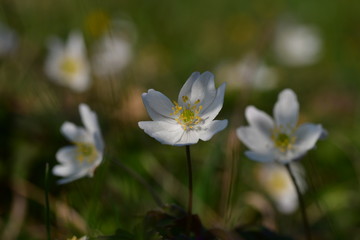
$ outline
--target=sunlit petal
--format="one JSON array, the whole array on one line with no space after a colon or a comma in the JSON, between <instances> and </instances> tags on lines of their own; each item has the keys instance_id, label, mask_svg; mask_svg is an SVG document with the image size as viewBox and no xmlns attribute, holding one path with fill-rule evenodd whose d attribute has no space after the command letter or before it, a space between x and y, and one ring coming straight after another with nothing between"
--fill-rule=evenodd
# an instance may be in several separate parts
<instances>
[{"instance_id":1,"label":"sunlit petal","mask_svg":"<svg viewBox=\"0 0 360 240\"><path fill-rule=\"evenodd\" d=\"M211 139L212 137L212 136L226 128L227 124L228 126L228 121L226 120L215 120L211 122L210 122L203 130L199 131L199 138L204 141L207 141Z\"/></svg>"},{"instance_id":2,"label":"sunlit petal","mask_svg":"<svg viewBox=\"0 0 360 240\"><path fill-rule=\"evenodd\" d=\"M165 144L174 145L181 137L183 133L183 130L180 125L176 124L172 124L164 121L142 121L138 123L139 127L145 131L145 133L159 141L160 143Z\"/></svg>"},{"instance_id":3,"label":"sunlit petal","mask_svg":"<svg viewBox=\"0 0 360 240\"><path fill-rule=\"evenodd\" d=\"M172 115L171 115L173 111L172 109L174 105L165 95L160 92L150 89L147 93L143 93L142 96L143 102L149 115L152 120L157 121L171 121L173 117Z\"/></svg>"}]
</instances>

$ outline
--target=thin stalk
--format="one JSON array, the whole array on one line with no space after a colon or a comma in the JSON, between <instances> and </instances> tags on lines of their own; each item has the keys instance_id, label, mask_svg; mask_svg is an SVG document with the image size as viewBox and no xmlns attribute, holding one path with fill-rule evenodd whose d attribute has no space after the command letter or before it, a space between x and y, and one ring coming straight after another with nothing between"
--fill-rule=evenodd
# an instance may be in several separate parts
<instances>
[{"instance_id":1,"label":"thin stalk","mask_svg":"<svg viewBox=\"0 0 360 240\"><path fill-rule=\"evenodd\" d=\"M46 221L47 239L50 240L51 240L50 222L50 212L49 195L49 165L50 164L46 163L45 172L45 215Z\"/></svg>"},{"instance_id":2,"label":"thin stalk","mask_svg":"<svg viewBox=\"0 0 360 240\"><path fill-rule=\"evenodd\" d=\"M162 208L165 206L163 202L162 202L160 198L152 188L145 180L145 179L136 172L124 164L122 162L115 159L112 159L113 162L122 168L127 172L135 179L145 187L151 195L158 206Z\"/></svg>"},{"instance_id":3,"label":"thin stalk","mask_svg":"<svg viewBox=\"0 0 360 240\"><path fill-rule=\"evenodd\" d=\"M311 240L311 233L310 229L306 212L305 207L304 201L298 184L292 171L290 165L290 163L286 163L285 166L291 178L296 190L300 207L302 217L307 240Z\"/></svg>"},{"instance_id":4,"label":"thin stalk","mask_svg":"<svg viewBox=\"0 0 360 240\"><path fill-rule=\"evenodd\" d=\"M188 170L188 183L189 187L188 204L188 231L190 235L191 228L192 210L193 189L192 170L191 159L190 150L190 146L188 145L186 145L186 154Z\"/></svg>"},{"instance_id":5,"label":"thin stalk","mask_svg":"<svg viewBox=\"0 0 360 240\"><path fill-rule=\"evenodd\" d=\"M192 214L192 206L193 192L193 188L192 171L191 159L190 152L190 148L187 144L186 149L187 164L188 168L188 180L189 188L188 205L188 215L191 216Z\"/></svg>"}]
</instances>

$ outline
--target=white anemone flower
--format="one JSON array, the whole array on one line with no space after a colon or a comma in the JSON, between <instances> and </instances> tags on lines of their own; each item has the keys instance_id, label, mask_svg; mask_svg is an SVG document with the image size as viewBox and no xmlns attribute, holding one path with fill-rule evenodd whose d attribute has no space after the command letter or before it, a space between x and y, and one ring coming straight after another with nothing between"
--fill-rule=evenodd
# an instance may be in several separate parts
<instances>
[{"instance_id":1,"label":"white anemone flower","mask_svg":"<svg viewBox=\"0 0 360 240\"><path fill-rule=\"evenodd\" d=\"M118 74L120 72L127 66L132 58L133 53L132 50L132 46L131 42L124 37L119 36L115 35L107 35L109 34L103 36L101 40L97 43L93 60L93 66L94 72L97 76L101 77Z\"/></svg>"},{"instance_id":2,"label":"white anemone flower","mask_svg":"<svg viewBox=\"0 0 360 240\"><path fill-rule=\"evenodd\" d=\"M213 135L222 130L227 126L227 120L214 120L223 106L223 102L225 89L225 83L221 85L218 89L215 88L214 79L214 75L209 72L202 73L194 72L185 83L180 92L178 97L178 101L171 102L166 96L159 92L151 89L146 93L141 94L145 106L150 117L154 121L143 121L139 122L139 127L145 131L149 135L163 144L178 146L196 144L200 139L204 141L210 140Z\"/></svg>"},{"instance_id":3,"label":"white anemone flower","mask_svg":"<svg viewBox=\"0 0 360 240\"><path fill-rule=\"evenodd\" d=\"M285 167L277 163L266 163L258 166L257 170L257 177L258 181L264 189L274 201L278 210L282 213L289 214L295 211L298 207L298 199L295 187ZM296 181L299 185L301 192L304 193L306 189L306 184L304 180L304 169L298 162L292 163L291 167L295 177Z\"/></svg>"},{"instance_id":4,"label":"white anemone flower","mask_svg":"<svg viewBox=\"0 0 360 240\"><path fill-rule=\"evenodd\" d=\"M61 127L62 134L75 145L63 147L56 153L56 157L60 164L55 166L52 171L54 175L62 177L64 178L57 182L61 184L67 183L86 176L93 177L95 169L99 166L103 158L104 145L100 129L98 123L96 112L91 111L89 107L85 104L80 104L79 107L80 116L85 127L79 127L70 122L65 122Z\"/></svg>"},{"instance_id":5,"label":"white anemone flower","mask_svg":"<svg viewBox=\"0 0 360 240\"><path fill-rule=\"evenodd\" d=\"M319 60L322 47L322 40L318 31L315 27L305 25L297 24L292 24L289 23L285 24L280 24L276 32L275 36L274 47L275 53L280 62L286 65L291 66L301 66L310 65L314 63Z\"/></svg>"},{"instance_id":6,"label":"white anemone flower","mask_svg":"<svg viewBox=\"0 0 360 240\"><path fill-rule=\"evenodd\" d=\"M73 90L78 92L82 92L88 89L90 85L90 69L86 54L85 44L81 33L77 32L73 32L69 37L68 42L64 46L59 39L53 39L49 44L49 53L45 65L45 71L49 78L56 83L63 86L68 87Z\"/></svg>"},{"instance_id":7,"label":"white anemone flower","mask_svg":"<svg viewBox=\"0 0 360 240\"><path fill-rule=\"evenodd\" d=\"M295 93L290 89L284 89L279 95L273 111L274 119L264 112L259 110L253 106L246 107L245 115L250 126L237 128L237 137L251 150L244 153L252 160L263 162L277 161L281 163L286 164L301 157L309 150L315 147L316 142L322 135L325 132L320 124L305 123L298 126L299 105Z\"/></svg>"},{"instance_id":8,"label":"white anemone flower","mask_svg":"<svg viewBox=\"0 0 360 240\"><path fill-rule=\"evenodd\" d=\"M254 54L250 54L239 61L233 63L225 64L219 67L218 72L220 76L224 79L226 79L230 89L232 90L241 89L247 90L252 89L262 91L273 89L277 85L279 78L277 70L273 67L268 66L267 64L259 59L258 60Z\"/></svg>"}]
</instances>

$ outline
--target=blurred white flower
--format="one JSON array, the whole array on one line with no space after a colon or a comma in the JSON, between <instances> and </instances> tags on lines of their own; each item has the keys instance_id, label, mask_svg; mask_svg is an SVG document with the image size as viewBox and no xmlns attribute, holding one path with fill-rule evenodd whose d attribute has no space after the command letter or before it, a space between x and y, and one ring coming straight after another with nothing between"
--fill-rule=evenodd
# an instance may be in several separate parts
<instances>
[{"instance_id":1,"label":"blurred white flower","mask_svg":"<svg viewBox=\"0 0 360 240\"><path fill-rule=\"evenodd\" d=\"M269 90L275 87L278 81L278 74L275 68L270 67L264 62L256 58L253 54L250 54L238 62L223 65L218 68L218 74L222 80L224 78L229 85L229 89L244 89L265 90Z\"/></svg>"},{"instance_id":2,"label":"blurred white flower","mask_svg":"<svg viewBox=\"0 0 360 240\"><path fill-rule=\"evenodd\" d=\"M17 46L18 42L18 38L16 33L11 29L5 25L1 23L0 24L0 57L3 57L7 55L13 51Z\"/></svg>"},{"instance_id":3,"label":"blurred white flower","mask_svg":"<svg viewBox=\"0 0 360 240\"><path fill-rule=\"evenodd\" d=\"M299 110L299 105L295 93L290 89L284 89L279 95L278 100L273 109L274 121L269 115L264 112L259 110L253 106L246 107L245 115L250 126L237 128L237 137L251 150L244 152L250 159L263 162L277 161L284 164L301 157L309 150L315 147L316 142L320 138L324 131L320 124L315 124L307 123L297 126Z\"/></svg>"},{"instance_id":4,"label":"blurred white flower","mask_svg":"<svg viewBox=\"0 0 360 240\"><path fill-rule=\"evenodd\" d=\"M129 40L124 37L113 35L107 35L109 34L103 36L101 40L97 43L92 63L93 65L94 72L97 76L102 77L109 76L117 74L123 70L129 63L132 58L133 54L132 49L132 45Z\"/></svg>"},{"instance_id":5,"label":"blurred white flower","mask_svg":"<svg viewBox=\"0 0 360 240\"><path fill-rule=\"evenodd\" d=\"M79 107L80 116L85 127L79 127L72 123L66 121L61 127L61 132L66 138L74 144L74 145L61 148L56 154L56 157L60 164L55 166L52 171L54 175L64 177L57 183L62 184L70 182L85 176L92 177L96 168L99 166L102 161L103 157L104 144L98 122L96 113L90 110L87 104L80 104Z\"/></svg>"},{"instance_id":6,"label":"blurred white flower","mask_svg":"<svg viewBox=\"0 0 360 240\"><path fill-rule=\"evenodd\" d=\"M319 33L316 28L310 26L287 23L285 24L281 24L276 31L275 35L274 44L274 48L276 56L282 64L290 66L300 66L309 65L314 63L319 60L320 54L322 47L322 41Z\"/></svg>"},{"instance_id":7,"label":"blurred white flower","mask_svg":"<svg viewBox=\"0 0 360 240\"><path fill-rule=\"evenodd\" d=\"M164 144L178 146L189 145L197 143L200 139L207 142L213 135L222 130L227 126L227 120L214 120L223 106L223 102L225 89L225 83L221 85L217 90L215 87L214 80L214 76L211 72L206 72L202 74L196 72L191 75L182 88L178 97L178 101L171 102L166 96L159 92L151 89L146 93L142 94L143 101L149 115L153 121L145 121L139 122L139 127L145 131L149 135Z\"/></svg>"},{"instance_id":8,"label":"blurred white flower","mask_svg":"<svg viewBox=\"0 0 360 240\"><path fill-rule=\"evenodd\" d=\"M298 205L298 199L295 187L293 183L289 174L284 166L276 163L266 163L258 166L257 171L257 178L259 182L272 199L274 200L279 211L283 213L288 214L293 212L297 209ZM306 189L306 184L304 180L305 174L303 167L297 162L291 164L292 171L302 193L304 193Z\"/></svg>"},{"instance_id":9,"label":"blurred white flower","mask_svg":"<svg viewBox=\"0 0 360 240\"><path fill-rule=\"evenodd\" d=\"M91 79L90 76L90 69L86 54L85 44L81 33L77 32L70 33L70 35L66 45L62 44L59 39L52 39L49 44L49 53L45 65L45 71L49 78L53 81L60 85L68 87L75 91L80 92L87 90L90 84Z\"/></svg>"},{"instance_id":10,"label":"blurred white flower","mask_svg":"<svg viewBox=\"0 0 360 240\"><path fill-rule=\"evenodd\" d=\"M70 240L87 240L90 239L86 236L80 237L82 238L77 238L76 236L72 236L74 237L67 239Z\"/></svg>"}]
</instances>

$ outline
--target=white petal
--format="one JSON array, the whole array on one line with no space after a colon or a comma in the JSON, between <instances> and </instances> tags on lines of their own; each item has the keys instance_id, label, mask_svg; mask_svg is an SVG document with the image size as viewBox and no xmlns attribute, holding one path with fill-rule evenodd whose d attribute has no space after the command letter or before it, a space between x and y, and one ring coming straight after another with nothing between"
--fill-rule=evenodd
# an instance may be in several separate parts
<instances>
[{"instance_id":1,"label":"white petal","mask_svg":"<svg viewBox=\"0 0 360 240\"><path fill-rule=\"evenodd\" d=\"M258 152L264 153L265 152L269 152L271 148L272 150L273 144L273 143L270 139L263 136L256 128L249 126L247 127L239 127L236 131L237 136L247 147L253 151Z\"/></svg>"},{"instance_id":2,"label":"white petal","mask_svg":"<svg viewBox=\"0 0 360 240\"><path fill-rule=\"evenodd\" d=\"M83 103L79 105L79 110L82 121L87 130L93 133L99 131L99 128L96 114L92 111L91 110L87 104L83 104Z\"/></svg>"},{"instance_id":3,"label":"white petal","mask_svg":"<svg viewBox=\"0 0 360 240\"><path fill-rule=\"evenodd\" d=\"M292 213L296 210L298 206L298 202L297 198L296 193L295 191L291 191L285 195L275 198L276 204L279 211L284 214L288 214Z\"/></svg>"},{"instance_id":4,"label":"white petal","mask_svg":"<svg viewBox=\"0 0 360 240\"><path fill-rule=\"evenodd\" d=\"M142 121L138 123L139 127L145 131L148 135L154 138L163 144L174 145L181 137L184 131L180 125L178 124L173 124L163 121Z\"/></svg>"},{"instance_id":5,"label":"white petal","mask_svg":"<svg viewBox=\"0 0 360 240\"><path fill-rule=\"evenodd\" d=\"M165 95L160 92L150 89L147 93L143 93L142 96L143 102L149 115L152 120L157 121L170 121L174 118L171 114L173 113L172 107L174 106L171 102Z\"/></svg>"},{"instance_id":6,"label":"white petal","mask_svg":"<svg viewBox=\"0 0 360 240\"><path fill-rule=\"evenodd\" d=\"M89 108L88 105L84 104L80 104L79 107L80 114L82 121L86 128L91 134L93 136L96 147L99 151L103 151L104 147L104 144L102 136L98 122L96 113Z\"/></svg>"},{"instance_id":7,"label":"white petal","mask_svg":"<svg viewBox=\"0 0 360 240\"><path fill-rule=\"evenodd\" d=\"M204 119L206 121L211 121L217 116L221 109L223 105L226 83L224 83L217 89L215 98L213 100L208 106L203 108L203 109L200 113L200 117Z\"/></svg>"},{"instance_id":8,"label":"white petal","mask_svg":"<svg viewBox=\"0 0 360 240\"><path fill-rule=\"evenodd\" d=\"M201 74L199 78L195 80L191 88L191 93L189 97L191 103L195 103L196 101L200 100L200 105L204 106L203 107L203 108L207 108L209 104L211 104L216 96L216 92L214 80L214 76L213 74L209 72L204 72L206 73Z\"/></svg>"},{"instance_id":9,"label":"white petal","mask_svg":"<svg viewBox=\"0 0 360 240\"><path fill-rule=\"evenodd\" d=\"M61 179L56 182L59 184L65 184L78 179L83 177L86 176L87 172L87 169L81 169L81 170L73 174L68 176L68 177Z\"/></svg>"},{"instance_id":10,"label":"white petal","mask_svg":"<svg viewBox=\"0 0 360 240\"><path fill-rule=\"evenodd\" d=\"M211 139L213 135L221 131L227 126L228 122L227 120L217 120L210 122L206 127L206 128L200 131L199 134L199 138L204 141L207 141Z\"/></svg>"},{"instance_id":11,"label":"white petal","mask_svg":"<svg viewBox=\"0 0 360 240\"><path fill-rule=\"evenodd\" d=\"M194 82L200 77L200 73L198 72L194 72L188 79L185 83L181 89L179 94L178 101L179 104L183 102L182 98L183 96L187 96L190 97L191 93L191 89Z\"/></svg>"},{"instance_id":12,"label":"white petal","mask_svg":"<svg viewBox=\"0 0 360 240\"><path fill-rule=\"evenodd\" d=\"M85 47L84 41L83 37L81 33L77 31L75 31L70 34L67 44L67 50L70 52L68 53L76 57L82 56L84 55Z\"/></svg>"},{"instance_id":13,"label":"white petal","mask_svg":"<svg viewBox=\"0 0 360 240\"><path fill-rule=\"evenodd\" d=\"M291 89L285 89L279 94L278 99L278 100L275 105L274 110L274 116L277 126L282 126L288 128L294 128L296 125L298 120L299 106L296 95L295 94Z\"/></svg>"},{"instance_id":14,"label":"white petal","mask_svg":"<svg viewBox=\"0 0 360 240\"><path fill-rule=\"evenodd\" d=\"M174 144L174 146L182 146L196 144L199 140L199 135L196 130L191 130L189 131L183 131L183 133L179 141Z\"/></svg>"},{"instance_id":15,"label":"white petal","mask_svg":"<svg viewBox=\"0 0 360 240\"><path fill-rule=\"evenodd\" d=\"M56 165L52 170L53 174L57 176L65 177L70 175L76 172L77 170L76 166L72 164L65 164L63 165Z\"/></svg>"},{"instance_id":16,"label":"white petal","mask_svg":"<svg viewBox=\"0 0 360 240\"><path fill-rule=\"evenodd\" d=\"M98 133L94 133L93 136L94 140L94 144L98 152L102 153L104 150L105 144L103 139L100 133L101 132L96 132Z\"/></svg>"},{"instance_id":17,"label":"white petal","mask_svg":"<svg viewBox=\"0 0 360 240\"><path fill-rule=\"evenodd\" d=\"M68 85L68 87L77 92L83 92L87 90L90 86L90 77L87 71L82 71L75 75L69 79L67 80L65 85Z\"/></svg>"},{"instance_id":18,"label":"white petal","mask_svg":"<svg viewBox=\"0 0 360 240\"><path fill-rule=\"evenodd\" d=\"M274 157L272 153L262 153L251 151L246 151L245 154L247 157L253 160L260 162L269 162L274 161Z\"/></svg>"},{"instance_id":19,"label":"white petal","mask_svg":"<svg viewBox=\"0 0 360 240\"><path fill-rule=\"evenodd\" d=\"M250 125L251 126L258 130L258 132L262 134L262 135L270 140L272 132L274 128L274 123L270 116L269 115L253 106L248 106L245 111L245 115L247 120Z\"/></svg>"},{"instance_id":20,"label":"white petal","mask_svg":"<svg viewBox=\"0 0 360 240\"><path fill-rule=\"evenodd\" d=\"M77 150L76 146L67 146L58 150L56 154L56 159L61 163L76 162Z\"/></svg>"},{"instance_id":21,"label":"white petal","mask_svg":"<svg viewBox=\"0 0 360 240\"><path fill-rule=\"evenodd\" d=\"M65 122L61 127L60 131L69 141L74 142L93 142L93 140L91 136L84 128L76 126L76 125L70 122Z\"/></svg>"},{"instance_id":22,"label":"white petal","mask_svg":"<svg viewBox=\"0 0 360 240\"><path fill-rule=\"evenodd\" d=\"M295 135L296 135L295 149L301 152L305 152L315 147L316 142L320 137L323 131L323 129L321 125L317 124L302 124L297 130Z\"/></svg>"}]
</instances>

